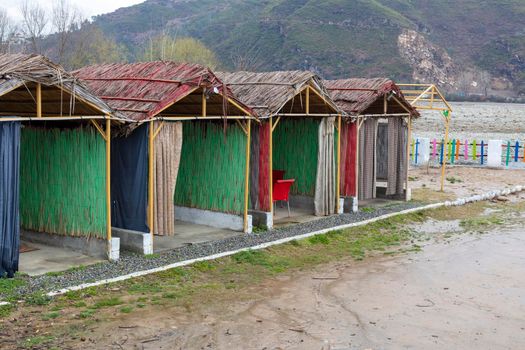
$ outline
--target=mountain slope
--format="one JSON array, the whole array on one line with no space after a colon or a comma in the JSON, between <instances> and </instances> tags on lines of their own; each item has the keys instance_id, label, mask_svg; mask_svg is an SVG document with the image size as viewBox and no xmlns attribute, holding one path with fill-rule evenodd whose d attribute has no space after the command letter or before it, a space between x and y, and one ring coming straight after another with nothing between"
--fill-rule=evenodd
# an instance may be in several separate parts
<instances>
[{"instance_id":1,"label":"mountain slope","mask_svg":"<svg viewBox=\"0 0 525 350\"><path fill-rule=\"evenodd\" d=\"M167 30L173 34L193 36L201 40L216 52L227 69L242 68L261 70L290 69L312 69L329 78L345 76L369 76L386 75L397 79L408 80L421 76L414 62L427 62L440 66L442 58L449 55L453 68L447 70L447 87L456 92L472 89L482 82L493 92L515 89L525 94L525 2L521 0L352 0L168 0L149 0L144 3L126 8L95 18L95 22L107 32L133 49L139 46L152 35ZM398 39L408 29L426 38L422 42L438 48L432 51L422 47L418 54L425 55L429 52L443 52L435 57L410 60L402 55L403 48L398 46ZM434 77L423 74L423 78L430 79ZM487 80L485 70L492 77Z\"/></svg>"}]
</instances>

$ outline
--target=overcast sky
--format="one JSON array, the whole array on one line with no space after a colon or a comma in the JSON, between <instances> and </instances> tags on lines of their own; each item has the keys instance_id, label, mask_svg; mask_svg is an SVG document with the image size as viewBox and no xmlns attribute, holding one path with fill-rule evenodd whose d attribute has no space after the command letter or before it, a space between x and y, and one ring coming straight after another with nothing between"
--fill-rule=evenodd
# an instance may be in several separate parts
<instances>
[{"instance_id":1,"label":"overcast sky","mask_svg":"<svg viewBox=\"0 0 525 350\"><path fill-rule=\"evenodd\" d=\"M89 18L95 15L111 12L118 8L132 5L146 1L144 0L68 0L81 10L85 17ZM9 15L14 18L20 19L19 10L20 5L23 1L19 0L0 0L0 7L8 11ZM51 10L53 0L32 0L37 2Z\"/></svg>"}]
</instances>

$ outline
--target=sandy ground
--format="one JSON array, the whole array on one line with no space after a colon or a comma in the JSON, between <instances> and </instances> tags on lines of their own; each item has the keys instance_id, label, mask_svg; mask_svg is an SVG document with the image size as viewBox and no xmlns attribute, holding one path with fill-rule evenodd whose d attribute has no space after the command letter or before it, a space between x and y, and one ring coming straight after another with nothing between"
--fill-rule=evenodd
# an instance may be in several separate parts
<instances>
[{"instance_id":1,"label":"sandy ground","mask_svg":"<svg viewBox=\"0 0 525 350\"><path fill-rule=\"evenodd\" d=\"M441 168L414 167L410 169L409 177L414 199L449 199L469 196L480 193L520 185L525 186L525 169L493 169L477 167L460 166L446 167L445 190L443 194L433 193L440 190L441 178Z\"/></svg>"},{"instance_id":2,"label":"sandy ground","mask_svg":"<svg viewBox=\"0 0 525 350\"><path fill-rule=\"evenodd\" d=\"M480 103L456 102L452 104L453 110L450 128L450 138L486 140L492 139L513 140L525 141L525 104L489 103ZM427 111L422 114L422 117L414 122L414 135L417 137L442 138L444 133L444 127L443 120L440 113L436 111Z\"/></svg>"},{"instance_id":3,"label":"sandy ground","mask_svg":"<svg viewBox=\"0 0 525 350\"><path fill-rule=\"evenodd\" d=\"M431 240L425 243L422 252L389 256L383 255L357 262L349 259L315 269L271 279L253 287L253 299L224 304L216 303L208 307L190 312L180 309L153 310L116 318L113 322L94 325L88 341L71 346L76 349L302 349L309 350L383 349L525 349L525 343L525 231L523 227L525 213L518 213L504 224L483 233L462 233L458 220L432 221L412 227L424 234L440 234L447 238L450 232L453 238ZM525 201L525 193L510 199Z\"/></svg>"}]
</instances>

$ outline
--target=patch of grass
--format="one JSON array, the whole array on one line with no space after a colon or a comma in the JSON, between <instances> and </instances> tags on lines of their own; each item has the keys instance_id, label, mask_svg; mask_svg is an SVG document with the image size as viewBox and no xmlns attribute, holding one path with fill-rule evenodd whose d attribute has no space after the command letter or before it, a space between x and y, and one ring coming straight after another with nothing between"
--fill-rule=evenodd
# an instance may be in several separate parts
<instances>
[{"instance_id":1,"label":"patch of grass","mask_svg":"<svg viewBox=\"0 0 525 350\"><path fill-rule=\"evenodd\" d=\"M267 254L265 252L258 250L257 251L253 250L246 250L232 255L232 258L235 262L240 263L248 264L252 265L267 266L268 264Z\"/></svg>"},{"instance_id":2,"label":"patch of grass","mask_svg":"<svg viewBox=\"0 0 525 350\"><path fill-rule=\"evenodd\" d=\"M15 307L11 304L6 304L8 305L4 305L0 306L0 318L4 318L9 316L14 309Z\"/></svg>"},{"instance_id":3,"label":"patch of grass","mask_svg":"<svg viewBox=\"0 0 525 350\"><path fill-rule=\"evenodd\" d=\"M125 306L121 308L120 311L120 312L125 313L131 313L133 311L133 307L131 306Z\"/></svg>"},{"instance_id":4,"label":"patch of grass","mask_svg":"<svg viewBox=\"0 0 525 350\"><path fill-rule=\"evenodd\" d=\"M268 227L265 225L261 225L259 226L254 226L252 230L253 233L255 234L264 232L268 231Z\"/></svg>"},{"instance_id":5,"label":"patch of grass","mask_svg":"<svg viewBox=\"0 0 525 350\"><path fill-rule=\"evenodd\" d=\"M34 336L36 337L32 337L25 339L26 340L22 343L22 347L27 348L41 347L42 346L48 343L49 343L55 339L53 336Z\"/></svg>"},{"instance_id":6,"label":"patch of grass","mask_svg":"<svg viewBox=\"0 0 525 350\"><path fill-rule=\"evenodd\" d=\"M143 303L142 303L138 303L135 305L139 308L143 308L147 305Z\"/></svg>"},{"instance_id":7,"label":"patch of grass","mask_svg":"<svg viewBox=\"0 0 525 350\"><path fill-rule=\"evenodd\" d=\"M153 254L147 254L142 257L145 259L155 259L160 257L160 254L155 253Z\"/></svg>"},{"instance_id":8,"label":"patch of grass","mask_svg":"<svg viewBox=\"0 0 525 350\"><path fill-rule=\"evenodd\" d=\"M26 295L25 302L29 305L36 305L40 306L49 304L51 300L52 299L48 296L42 293L34 293L27 296Z\"/></svg>"},{"instance_id":9,"label":"patch of grass","mask_svg":"<svg viewBox=\"0 0 525 350\"><path fill-rule=\"evenodd\" d=\"M292 246L299 247L301 245L299 241L295 239L288 242L288 244Z\"/></svg>"},{"instance_id":10,"label":"patch of grass","mask_svg":"<svg viewBox=\"0 0 525 350\"><path fill-rule=\"evenodd\" d=\"M62 271L50 271L52 272L48 272L44 275L51 277L55 277L63 275L65 273Z\"/></svg>"},{"instance_id":11,"label":"patch of grass","mask_svg":"<svg viewBox=\"0 0 525 350\"><path fill-rule=\"evenodd\" d=\"M148 294L161 292L163 290L161 286L160 286L158 282L150 283L152 282L143 282L142 280L138 281L134 281L132 280L127 288L130 293L137 293Z\"/></svg>"},{"instance_id":12,"label":"patch of grass","mask_svg":"<svg viewBox=\"0 0 525 350\"><path fill-rule=\"evenodd\" d=\"M503 224L505 222L502 218L494 216L488 217L481 217L464 219L460 221L460 226L466 230L479 230L484 228L488 228L492 226L499 225Z\"/></svg>"},{"instance_id":13,"label":"patch of grass","mask_svg":"<svg viewBox=\"0 0 525 350\"><path fill-rule=\"evenodd\" d=\"M192 267L193 268L200 272L204 272L213 270L217 267L214 264L209 261L199 261L201 262L197 262L191 265Z\"/></svg>"},{"instance_id":14,"label":"patch of grass","mask_svg":"<svg viewBox=\"0 0 525 350\"><path fill-rule=\"evenodd\" d=\"M96 302L92 307L94 309L99 309L104 308L111 307L123 304L123 302L120 298L116 297L111 297L109 298L101 299Z\"/></svg>"},{"instance_id":15,"label":"patch of grass","mask_svg":"<svg viewBox=\"0 0 525 350\"><path fill-rule=\"evenodd\" d=\"M321 244L328 245L330 242L329 238L324 234L320 234L308 238L308 242L311 244Z\"/></svg>"},{"instance_id":16,"label":"patch of grass","mask_svg":"<svg viewBox=\"0 0 525 350\"><path fill-rule=\"evenodd\" d=\"M70 268L66 270L66 272L71 273L76 272L83 271L88 267L84 265L77 265L79 266L75 266Z\"/></svg>"},{"instance_id":17,"label":"patch of grass","mask_svg":"<svg viewBox=\"0 0 525 350\"><path fill-rule=\"evenodd\" d=\"M460 183L464 182L460 179L453 176L449 176L451 177L446 177L446 180L452 184L456 183Z\"/></svg>"},{"instance_id":18,"label":"patch of grass","mask_svg":"<svg viewBox=\"0 0 525 350\"><path fill-rule=\"evenodd\" d=\"M42 320L45 321L52 319L55 319L59 317L60 315L60 313L56 311L45 314L45 315L42 316Z\"/></svg>"},{"instance_id":19,"label":"patch of grass","mask_svg":"<svg viewBox=\"0 0 525 350\"><path fill-rule=\"evenodd\" d=\"M371 207L364 207L359 210L362 212L367 213L371 213L375 211L375 209Z\"/></svg>"},{"instance_id":20,"label":"patch of grass","mask_svg":"<svg viewBox=\"0 0 525 350\"><path fill-rule=\"evenodd\" d=\"M0 295L7 297L8 297L14 294L17 289L25 285L26 285L27 281L18 275L13 278L6 278L0 277Z\"/></svg>"},{"instance_id":21,"label":"patch of grass","mask_svg":"<svg viewBox=\"0 0 525 350\"><path fill-rule=\"evenodd\" d=\"M73 305L73 307L77 308L86 307L87 304L83 301L77 301L79 302L75 302Z\"/></svg>"},{"instance_id":22,"label":"patch of grass","mask_svg":"<svg viewBox=\"0 0 525 350\"><path fill-rule=\"evenodd\" d=\"M82 320L83 319L89 318L93 316L97 310L93 309L87 309L81 312L80 312L79 316Z\"/></svg>"}]
</instances>

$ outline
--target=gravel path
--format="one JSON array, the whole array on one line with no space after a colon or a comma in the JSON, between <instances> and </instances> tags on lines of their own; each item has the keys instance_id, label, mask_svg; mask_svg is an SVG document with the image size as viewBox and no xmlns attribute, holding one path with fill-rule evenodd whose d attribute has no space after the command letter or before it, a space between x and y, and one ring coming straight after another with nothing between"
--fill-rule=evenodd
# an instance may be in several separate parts
<instances>
[{"instance_id":1,"label":"gravel path","mask_svg":"<svg viewBox=\"0 0 525 350\"><path fill-rule=\"evenodd\" d=\"M105 279L117 277L131 273L163 266L182 261L254 246L264 243L295 236L341 225L362 221L394 212L417 207L424 204L416 202L403 202L384 208L380 208L368 213L364 212L345 214L323 218L313 221L255 234L243 234L225 239L185 246L161 253L152 257L146 257L142 255L126 252L121 252L120 260L116 262L104 262L71 271L67 271L59 275L43 275L31 277L27 277L27 284L17 290L17 294L22 295L50 292L64 288Z\"/></svg>"}]
</instances>

